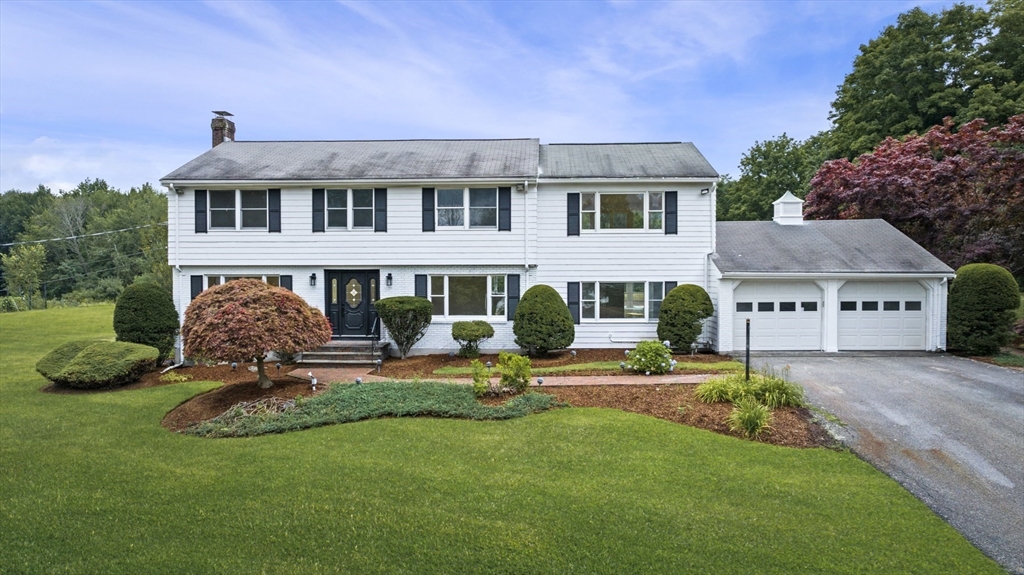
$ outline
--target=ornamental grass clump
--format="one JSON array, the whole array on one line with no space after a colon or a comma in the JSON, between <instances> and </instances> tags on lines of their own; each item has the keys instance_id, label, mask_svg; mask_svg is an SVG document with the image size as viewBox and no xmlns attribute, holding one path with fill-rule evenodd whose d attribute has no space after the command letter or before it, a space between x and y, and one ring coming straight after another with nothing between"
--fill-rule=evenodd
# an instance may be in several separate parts
<instances>
[{"instance_id":1,"label":"ornamental grass clump","mask_svg":"<svg viewBox=\"0 0 1024 575\"><path fill-rule=\"evenodd\" d=\"M673 362L670 350L662 342L650 340L639 342L635 349L627 352L626 368L647 375L658 375L667 373L672 370Z\"/></svg>"},{"instance_id":2,"label":"ornamental grass clump","mask_svg":"<svg viewBox=\"0 0 1024 575\"><path fill-rule=\"evenodd\" d=\"M763 433L770 431L771 414L770 409L753 398L748 396L736 403L734 408L726 420L729 425L731 431L743 433L746 437L755 439L760 437Z\"/></svg>"}]
</instances>

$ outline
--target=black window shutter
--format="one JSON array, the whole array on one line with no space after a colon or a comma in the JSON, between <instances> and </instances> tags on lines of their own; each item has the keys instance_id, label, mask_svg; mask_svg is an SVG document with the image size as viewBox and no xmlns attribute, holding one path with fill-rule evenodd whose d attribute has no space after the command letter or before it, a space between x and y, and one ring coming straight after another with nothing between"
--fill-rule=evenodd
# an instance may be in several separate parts
<instances>
[{"instance_id":1,"label":"black window shutter","mask_svg":"<svg viewBox=\"0 0 1024 575\"><path fill-rule=\"evenodd\" d=\"M498 187L498 231L511 231L511 187Z\"/></svg>"},{"instance_id":2,"label":"black window shutter","mask_svg":"<svg viewBox=\"0 0 1024 575\"><path fill-rule=\"evenodd\" d=\"M280 275L279 281L280 287L293 291L293 275Z\"/></svg>"},{"instance_id":3,"label":"black window shutter","mask_svg":"<svg viewBox=\"0 0 1024 575\"><path fill-rule=\"evenodd\" d=\"M665 194L665 217L664 226L665 234L677 234L678 209L677 208L677 191L667 191Z\"/></svg>"},{"instance_id":4,"label":"black window shutter","mask_svg":"<svg viewBox=\"0 0 1024 575\"><path fill-rule=\"evenodd\" d=\"M428 298L427 289L427 275L416 274L414 279L415 287L415 297Z\"/></svg>"},{"instance_id":5,"label":"black window shutter","mask_svg":"<svg viewBox=\"0 0 1024 575\"><path fill-rule=\"evenodd\" d=\"M664 290L663 297L667 296L669 292L677 286L677 282L673 281L665 281L664 284Z\"/></svg>"},{"instance_id":6,"label":"black window shutter","mask_svg":"<svg viewBox=\"0 0 1024 575\"><path fill-rule=\"evenodd\" d=\"M195 233L208 233L207 206L207 190L195 190Z\"/></svg>"},{"instance_id":7,"label":"black window shutter","mask_svg":"<svg viewBox=\"0 0 1024 575\"><path fill-rule=\"evenodd\" d=\"M567 305L573 320L574 324L580 324L580 282L569 282L567 285Z\"/></svg>"},{"instance_id":8,"label":"black window shutter","mask_svg":"<svg viewBox=\"0 0 1024 575\"><path fill-rule=\"evenodd\" d=\"M325 232L325 189L312 189L312 232Z\"/></svg>"},{"instance_id":9,"label":"black window shutter","mask_svg":"<svg viewBox=\"0 0 1024 575\"><path fill-rule=\"evenodd\" d=\"M199 295L203 291L204 287L204 276L200 275L193 275L190 277L191 281L191 299L193 299Z\"/></svg>"},{"instance_id":10,"label":"black window shutter","mask_svg":"<svg viewBox=\"0 0 1024 575\"><path fill-rule=\"evenodd\" d=\"M435 232L435 227L434 205L435 203L435 188L422 188L422 232Z\"/></svg>"},{"instance_id":11,"label":"black window shutter","mask_svg":"<svg viewBox=\"0 0 1024 575\"><path fill-rule=\"evenodd\" d=\"M374 232L387 232L387 188L374 188L374 209L375 213L374 220Z\"/></svg>"},{"instance_id":12,"label":"black window shutter","mask_svg":"<svg viewBox=\"0 0 1024 575\"><path fill-rule=\"evenodd\" d=\"M281 189L268 189L268 231L272 233L281 233Z\"/></svg>"},{"instance_id":13,"label":"black window shutter","mask_svg":"<svg viewBox=\"0 0 1024 575\"><path fill-rule=\"evenodd\" d=\"M508 320L513 320L520 297L520 274L508 274L506 281L506 287L507 303L506 307Z\"/></svg>"},{"instance_id":14,"label":"black window shutter","mask_svg":"<svg viewBox=\"0 0 1024 575\"><path fill-rule=\"evenodd\" d=\"M580 193L567 193L567 236L580 236Z\"/></svg>"}]
</instances>

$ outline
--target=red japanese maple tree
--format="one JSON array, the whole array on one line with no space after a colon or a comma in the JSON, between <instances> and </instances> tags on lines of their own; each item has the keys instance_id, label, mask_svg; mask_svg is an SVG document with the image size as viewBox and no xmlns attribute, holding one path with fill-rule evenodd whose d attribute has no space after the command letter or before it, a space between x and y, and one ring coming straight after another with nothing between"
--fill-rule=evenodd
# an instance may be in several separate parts
<instances>
[{"instance_id":1,"label":"red japanese maple tree","mask_svg":"<svg viewBox=\"0 0 1024 575\"><path fill-rule=\"evenodd\" d=\"M328 342L331 336L331 327L325 316L318 310L308 305L301 297L286 289L272 286L255 279L237 279L209 289L199 294L187 308L181 334L185 343L184 354L188 357L224 361L247 361L253 359L257 362L259 388L268 388L274 385L264 370L264 359L270 350L294 353L314 349Z\"/></svg>"},{"instance_id":2,"label":"red japanese maple tree","mask_svg":"<svg viewBox=\"0 0 1024 575\"><path fill-rule=\"evenodd\" d=\"M970 262L994 263L1007 268L1017 277L1024 274L1024 114L1009 118L1006 125L985 131L985 120L972 120L954 132L951 118L922 135L911 135L902 140L887 138L872 153L862 155L854 162L843 159L826 162L811 181L811 192L806 196L805 215L815 219L885 219L955 269Z\"/></svg>"}]
</instances>

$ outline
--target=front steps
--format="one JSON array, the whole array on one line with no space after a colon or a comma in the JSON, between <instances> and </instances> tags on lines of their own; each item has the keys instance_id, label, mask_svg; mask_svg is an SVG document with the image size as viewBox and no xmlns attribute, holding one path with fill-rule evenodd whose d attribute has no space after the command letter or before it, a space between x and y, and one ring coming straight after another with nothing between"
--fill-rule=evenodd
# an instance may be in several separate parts
<instances>
[{"instance_id":1,"label":"front steps","mask_svg":"<svg viewBox=\"0 0 1024 575\"><path fill-rule=\"evenodd\" d=\"M388 357L389 342L373 342L369 340L333 340L327 344L315 350L302 353L298 363L306 365L314 365L323 367L338 366L344 366L348 367L357 366L376 367L376 360Z\"/></svg>"}]
</instances>

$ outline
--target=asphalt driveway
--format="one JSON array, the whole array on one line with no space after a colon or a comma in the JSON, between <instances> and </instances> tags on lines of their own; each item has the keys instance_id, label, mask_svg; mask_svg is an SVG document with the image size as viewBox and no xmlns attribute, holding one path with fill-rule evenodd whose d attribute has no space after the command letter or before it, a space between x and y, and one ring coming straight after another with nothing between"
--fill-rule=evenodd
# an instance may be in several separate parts
<instances>
[{"instance_id":1,"label":"asphalt driveway","mask_svg":"<svg viewBox=\"0 0 1024 575\"><path fill-rule=\"evenodd\" d=\"M759 355L751 358L752 368L768 363L779 369L789 365L791 378L805 387L809 400L840 418L845 425L841 430L853 451L899 482L987 554L1012 572L1024 575L1024 373L943 354L825 354Z\"/></svg>"}]
</instances>

